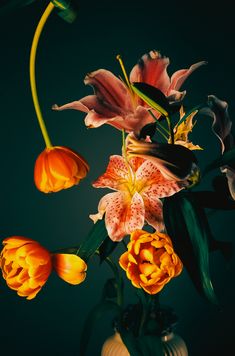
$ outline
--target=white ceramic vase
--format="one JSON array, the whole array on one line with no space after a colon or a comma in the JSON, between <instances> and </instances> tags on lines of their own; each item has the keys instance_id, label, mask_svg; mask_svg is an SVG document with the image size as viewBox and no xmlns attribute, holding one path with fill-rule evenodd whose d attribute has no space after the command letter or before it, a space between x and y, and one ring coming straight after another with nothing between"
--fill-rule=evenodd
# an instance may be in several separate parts
<instances>
[{"instance_id":1,"label":"white ceramic vase","mask_svg":"<svg viewBox=\"0 0 235 356\"><path fill-rule=\"evenodd\" d=\"M183 339L178 335L172 332L168 334L167 334L161 338L162 340L163 348L164 352L164 356L188 356L188 353L186 345ZM126 347L121 338L119 333L116 332L115 334L106 340L102 348L101 355L102 356L130 356L130 355Z\"/></svg>"}]
</instances>

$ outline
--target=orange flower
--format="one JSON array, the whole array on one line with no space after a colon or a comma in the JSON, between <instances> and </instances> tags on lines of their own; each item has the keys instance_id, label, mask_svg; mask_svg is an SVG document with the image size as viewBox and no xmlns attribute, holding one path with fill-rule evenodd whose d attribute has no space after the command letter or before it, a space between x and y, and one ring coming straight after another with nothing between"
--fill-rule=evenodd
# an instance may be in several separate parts
<instances>
[{"instance_id":1,"label":"orange flower","mask_svg":"<svg viewBox=\"0 0 235 356\"><path fill-rule=\"evenodd\" d=\"M53 257L53 266L57 273L60 278L69 283L75 285L82 283L85 280L86 276L87 265L86 264L79 256L71 254L54 254Z\"/></svg>"},{"instance_id":2,"label":"orange flower","mask_svg":"<svg viewBox=\"0 0 235 356\"><path fill-rule=\"evenodd\" d=\"M11 289L16 290L18 295L23 297L27 297L28 300L33 299L41 289L47 280L52 270L52 265L50 253L38 243L30 239L18 236L15 236L4 239L3 243L4 247L0 256L0 264L2 271L3 277L6 281L7 284Z\"/></svg>"},{"instance_id":3,"label":"orange flower","mask_svg":"<svg viewBox=\"0 0 235 356\"><path fill-rule=\"evenodd\" d=\"M53 268L62 279L71 284L79 284L84 281L86 275L87 265L79 256L71 254L57 254L51 255L50 252L43 247L37 242L27 238L18 236L14 236L5 239L3 242L4 247L0 256L0 265L4 279L5 279L7 284L11 289L16 290L19 296L25 297L29 300L34 298L46 282Z\"/></svg>"},{"instance_id":4,"label":"orange flower","mask_svg":"<svg viewBox=\"0 0 235 356\"><path fill-rule=\"evenodd\" d=\"M69 188L79 183L81 179L85 177L89 169L88 163L80 155L68 148L60 146L56 146L54 147L46 148L38 157L35 164L34 173L34 179L36 187L41 191L45 193L56 192L60 191L60 190Z\"/></svg>"},{"instance_id":5,"label":"orange flower","mask_svg":"<svg viewBox=\"0 0 235 356\"><path fill-rule=\"evenodd\" d=\"M157 294L164 286L167 283L174 277L178 276L181 272L183 267L182 263L174 251L171 240L168 235L162 233L156 232L152 234L142 230L136 230L131 235L130 242L128 245L128 251L121 255L119 262L121 267L126 271L127 276L135 287L144 289L148 294Z\"/></svg>"}]
</instances>

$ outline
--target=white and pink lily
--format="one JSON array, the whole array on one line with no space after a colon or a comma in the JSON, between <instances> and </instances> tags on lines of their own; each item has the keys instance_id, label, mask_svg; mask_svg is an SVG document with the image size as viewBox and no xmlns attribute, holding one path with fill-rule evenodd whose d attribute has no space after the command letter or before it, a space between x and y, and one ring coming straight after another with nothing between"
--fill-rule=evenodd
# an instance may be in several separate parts
<instances>
[{"instance_id":1,"label":"white and pink lily","mask_svg":"<svg viewBox=\"0 0 235 356\"><path fill-rule=\"evenodd\" d=\"M96 128L104 124L108 124L118 129L123 129L127 132L133 131L137 134L143 126L154 121L153 117L148 112L149 107L131 90L131 88L109 71L104 69L100 69L87 75L84 80L85 84L91 85L94 89L94 94L61 106L56 105L52 106L54 110L74 109L87 113L85 120L86 126ZM196 63L189 68L176 71L170 78L167 72L167 68L169 64L169 58L160 56L162 55L156 51L151 51L143 56L133 68L129 77L129 83L140 82L144 82L153 86L162 91L165 96L169 98L169 102L173 102L182 100L186 92L180 92L179 90L184 82L192 72L205 63L204 61ZM159 118L159 113L155 112L155 116Z\"/></svg>"},{"instance_id":2,"label":"white and pink lily","mask_svg":"<svg viewBox=\"0 0 235 356\"><path fill-rule=\"evenodd\" d=\"M156 231L160 231L164 229L161 198L167 197L172 195L184 188L184 182L177 182L172 179L166 179L162 174L155 164L148 160L141 158L131 158L128 162L124 157L117 155L112 155L110 159L106 172L97 179L92 185L96 188L109 188L117 192L107 194L101 198L98 207L98 213L89 217L95 222L99 219L102 219L105 213L105 223L109 237L114 241L118 241L122 240L124 236L129 234L135 230L142 229L145 222L152 226Z\"/></svg>"}]
</instances>

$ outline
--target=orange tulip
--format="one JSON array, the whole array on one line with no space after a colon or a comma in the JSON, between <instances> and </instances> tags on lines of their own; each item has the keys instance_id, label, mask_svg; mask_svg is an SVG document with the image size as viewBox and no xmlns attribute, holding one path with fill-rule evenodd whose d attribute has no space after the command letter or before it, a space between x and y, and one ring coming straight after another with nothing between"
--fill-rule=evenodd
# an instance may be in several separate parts
<instances>
[{"instance_id":1,"label":"orange tulip","mask_svg":"<svg viewBox=\"0 0 235 356\"><path fill-rule=\"evenodd\" d=\"M54 254L53 257L53 266L57 273L60 278L69 283L75 285L82 283L86 277L86 273L87 267L86 263L82 260L79 256L71 254Z\"/></svg>"},{"instance_id":2,"label":"orange tulip","mask_svg":"<svg viewBox=\"0 0 235 356\"><path fill-rule=\"evenodd\" d=\"M14 236L5 239L3 242L4 247L0 255L0 268L1 266L3 276L7 284L11 289L16 290L19 296L25 297L29 300L34 298L46 282L53 268L62 279L71 284L80 284L86 277L87 264L78 256L71 254L52 254L37 242L27 238L18 236Z\"/></svg>"},{"instance_id":3,"label":"orange tulip","mask_svg":"<svg viewBox=\"0 0 235 356\"><path fill-rule=\"evenodd\" d=\"M46 148L38 157L35 164L34 173L34 179L36 187L41 191L45 193L56 192L60 191L60 190L69 188L79 183L81 179L85 177L89 169L88 163L80 155L68 148L60 146L56 146L54 147Z\"/></svg>"},{"instance_id":4,"label":"orange tulip","mask_svg":"<svg viewBox=\"0 0 235 356\"><path fill-rule=\"evenodd\" d=\"M38 243L30 239L18 236L15 236L4 239L3 243L4 247L0 256L0 264L2 271L3 277L6 281L7 284L11 289L16 290L19 296L25 297L29 300L34 298L46 282L52 270L52 265L50 253Z\"/></svg>"},{"instance_id":5,"label":"orange tulip","mask_svg":"<svg viewBox=\"0 0 235 356\"><path fill-rule=\"evenodd\" d=\"M128 251L121 255L119 262L121 267L126 271L127 276L135 287L144 289L148 294L157 294L164 286L167 283L174 277L178 276L181 272L183 267L179 258L174 251L171 240L168 235L162 233L156 232L152 234L142 230L136 230L131 235L130 243L128 245Z\"/></svg>"}]
</instances>

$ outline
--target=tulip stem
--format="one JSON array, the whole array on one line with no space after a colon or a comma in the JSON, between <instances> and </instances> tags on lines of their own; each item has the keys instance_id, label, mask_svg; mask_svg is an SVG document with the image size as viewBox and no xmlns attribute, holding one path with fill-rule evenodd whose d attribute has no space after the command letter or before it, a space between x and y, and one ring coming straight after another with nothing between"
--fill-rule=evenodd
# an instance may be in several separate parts
<instances>
[{"instance_id":1,"label":"tulip stem","mask_svg":"<svg viewBox=\"0 0 235 356\"><path fill-rule=\"evenodd\" d=\"M52 147L52 145L48 134L42 114L39 103L38 99L36 83L35 74L35 63L36 55L39 39L45 24L49 16L54 8L54 5L50 2L47 7L42 16L37 26L33 39L30 54L30 64L29 68L30 74L30 83L33 102L40 128L47 148Z\"/></svg>"},{"instance_id":2,"label":"tulip stem","mask_svg":"<svg viewBox=\"0 0 235 356\"><path fill-rule=\"evenodd\" d=\"M117 304L121 307L123 303L123 293L122 282L122 278L119 271L117 267L114 263L112 259L110 257L106 257L105 262L109 265L113 272L117 283Z\"/></svg>"}]
</instances>

